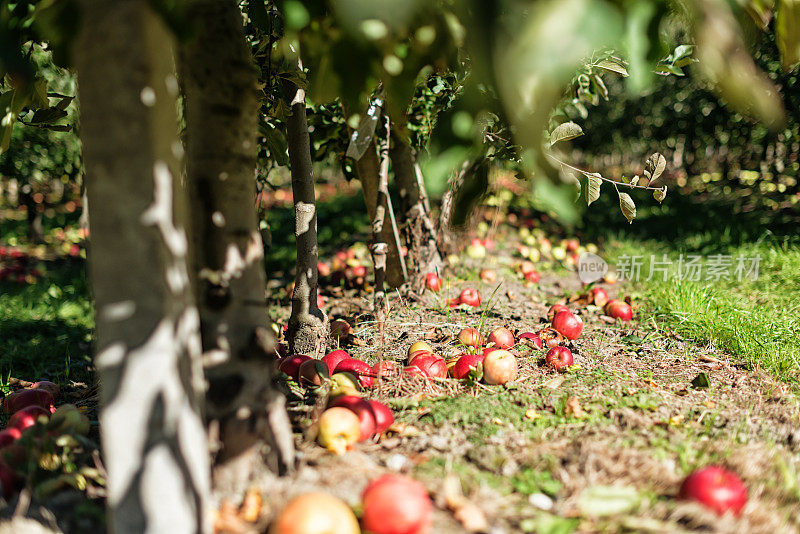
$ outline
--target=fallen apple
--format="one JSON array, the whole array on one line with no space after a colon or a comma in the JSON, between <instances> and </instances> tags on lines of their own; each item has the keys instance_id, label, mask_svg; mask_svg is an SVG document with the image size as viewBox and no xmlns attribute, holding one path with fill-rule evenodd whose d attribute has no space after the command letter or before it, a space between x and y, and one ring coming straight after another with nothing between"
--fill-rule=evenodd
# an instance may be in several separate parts
<instances>
[{"instance_id":1,"label":"fallen apple","mask_svg":"<svg viewBox=\"0 0 800 534\"><path fill-rule=\"evenodd\" d=\"M370 482L362 494L362 505L363 509L362 524L364 530L373 534L426 534L431 531L433 506L425 487L418 482L403 475L386 474Z\"/></svg>"},{"instance_id":2,"label":"fallen apple","mask_svg":"<svg viewBox=\"0 0 800 534\"><path fill-rule=\"evenodd\" d=\"M485 269L480 270L479 277L484 283L491 284L495 283L497 280L497 275L495 271L491 269Z\"/></svg>"},{"instance_id":3,"label":"fallen apple","mask_svg":"<svg viewBox=\"0 0 800 534\"><path fill-rule=\"evenodd\" d=\"M485 357L483 352L479 353L471 354L463 354L460 356L451 370L452 377L456 379L466 379L472 369L475 369L481 366Z\"/></svg>"},{"instance_id":4,"label":"fallen apple","mask_svg":"<svg viewBox=\"0 0 800 534\"><path fill-rule=\"evenodd\" d=\"M508 328L500 327L490 333L489 338L489 342L494 344L495 347L501 349L507 349L513 347L515 344L514 335Z\"/></svg>"},{"instance_id":5,"label":"fallen apple","mask_svg":"<svg viewBox=\"0 0 800 534\"><path fill-rule=\"evenodd\" d=\"M41 416L49 419L50 411L38 406L28 406L16 412L9 419L7 427L10 428L14 428L21 432L34 425Z\"/></svg>"},{"instance_id":6,"label":"fallen apple","mask_svg":"<svg viewBox=\"0 0 800 534\"><path fill-rule=\"evenodd\" d=\"M632 320L632 316L633 314L631 306L625 302L615 299L613 299L608 301L604 309L605 313L609 316L624 321L628 321Z\"/></svg>"},{"instance_id":7,"label":"fallen apple","mask_svg":"<svg viewBox=\"0 0 800 534\"><path fill-rule=\"evenodd\" d=\"M524 279L529 282L533 283L537 283L539 282L541 277L539 273L536 271L531 271L524 274Z\"/></svg>"},{"instance_id":8,"label":"fallen apple","mask_svg":"<svg viewBox=\"0 0 800 534\"><path fill-rule=\"evenodd\" d=\"M2 448L13 443L21 437L21 432L16 428L8 428L0 431L0 448Z\"/></svg>"},{"instance_id":9,"label":"fallen apple","mask_svg":"<svg viewBox=\"0 0 800 534\"><path fill-rule=\"evenodd\" d=\"M609 300L609 296L607 292L604 288L598 287L593 287L589 293L591 298L590 302L599 307L603 308L607 304Z\"/></svg>"},{"instance_id":10,"label":"fallen apple","mask_svg":"<svg viewBox=\"0 0 800 534\"><path fill-rule=\"evenodd\" d=\"M363 441L373 436L376 431L376 418L371 405L368 401L358 396L348 395L335 398L329 405L330 408L335 407L341 407L349 409L358 416L360 427L359 441Z\"/></svg>"},{"instance_id":11,"label":"fallen apple","mask_svg":"<svg viewBox=\"0 0 800 534\"><path fill-rule=\"evenodd\" d=\"M278 369L296 381L299 381L299 369L302 363L312 359L310 356L301 354L295 354L282 359L279 364Z\"/></svg>"},{"instance_id":12,"label":"fallen apple","mask_svg":"<svg viewBox=\"0 0 800 534\"><path fill-rule=\"evenodd\" d=\"M43 389L23 389L11 393L3 399L3 406L7 415L11 415L16 412L29 406L39 406L51 412L54 411L54 398L51 393Z\"/></svg>"},{"instance_id":13,"label":"fallen apple","mask_svg":"<svg viewBox=\"0 0 800 534\"><path fill-rule=\"evenodd\" d=\"M303 385L318 386L322 385L326 380L330 378L330 373L327 364L320 360L310 359L302 362L298 370L298 382Z\"/></svg>"},{"instance_id":14,"label":"fallen apple","mask_svg":"<svg viewBox=\"0 0 800 534\"><path fill-rule=\"evenodd\" d=\"M579 316L575 315L570 311L562 311L556 314L552 322L552 327L561 334L568 339L573 340L577 339L581 335L583 327L583 323Z\"/></svg>"},{"instance_id":15,"label":"fallen apple","mask_svg":"<svg viewBox=\"0 0 800 534\"><path fill-rule=\"evenodd\" d=\"M48 381L38 381L31 385L31 389L36 389L43 390L49 392L52 396L55 401L59 400L61 396L60 387L56 384L52 382Z\"/></svg>"},{"instance_id":16,"label":"fallen apple","mask_svg":"<svg viewBox=\"0 0 800 534\"><path fill-rule=\"evenodd\" d=\"M442 288L442 279L435 273L426 273L426 288L431 291L435 292L439 292Z\"/></svg>"},{"instance_id":17,"label":"fallen apple","mask_svg":"<svg viewBox=\"0 0 800 534\"><path fill-rule=\"evenodd\" d=\"M343 454L350 447L358 441L361 433L361 423L359 418L354 412L347 408L341 407L332 407L324 411L320 416L318 424L319 426L319 432L317 438L319 444L335 454Z\"/></svg>"},{"instance_id":18,"label":"fallen apple","mask_svg":"<svg viewBox=\"0 0 800 534\"><path fill-rule=\"evenodd\" d=\"M691 473L682 483L678 495L680 499L696 501L720 515L730 511L735 515L739 515L742 509L748 500L747 489L743 482L736 474L721 467L712 465L697 470Z\"/></svg>"},{"instance_id":19,"label":"fallen apple","mask_svg":"<svg viewBox=\"0 0 800 534\"><path fill-rule=\"evenodd\" d=\"M474 307L479 307L481 303L480 295L477 289L472 288L468 288L463 290L460 294L459 298L459 302Z\"/></svg>"},{"instance_id":20,"label":"fallen apple","mask_svg":"<svg viewBox=\"0 0 800 534\"><path fill-rule=\"evenodd\" d=\"M357 376L361 386L365 388L371 388L373 384L373 379L374 373L372 367L364 361L351 358L340 361L337 367L335 373L344 372L350 372Z\"/></svg>"},{"instance_id":21,"label":"fallen apple","mask_svg":"<svg viewBox=\"0 0 800 534\"><path fill-rule=\"evenodd\" d=\"M523 276L531 272L535 272L536 270L535 264L531 261L525 260L520 263L518 268L520 272Z\"/></svg>"},{"instance_id":22,"label":"fallen apple","mask_svg":"<svg viewBox=\"0 0 800 534\"><path fill-rule=\"evenodd\" d=\"M372 408L375 417L376 427L375 434L381 434L388 430L394 422L394 416L391 410L384 404L375 400L370 400L368 401Z\"/></svg>"},{"instance_id":23,"label":"fallen apple","mask_svg":"<svg viewBox=\"0 0 800 534\"><path fill-rule=\"evenodd\" d=\"M395 374L398 370L398 366L396 362L389 360L382 360L377 363L373 366L373 370L374 374L377 378L388 378Z\"/></svg>"},{"instance_id":24,"label":"fallen apple","mask_svg":"<svg viewBox=\"0 0 800 534\"><path fill-rule=\"evenodd\" d=\"M340 341L345 338L352 333L352 328L350 324L346 321L339 319L340 320L335 320L330 323L330 331L331 335L334 340Z\"/></svg>"},{"instance_id":25,"label":"fallen apple","mask_svg":"<svg viewBox=\"0 0 800 534\"><path fill-rule=\"evenodd\" d=\"M409 363L409 367L413 368L415 367L421 370L425 376L432 378L447 378L447 367L444 359L430 352L420 352Z\"/></svg>"},{"instance_id":26,"label":"fallen apple","mask_svg":"<svg viewBox=\"0 0 800 534\"><path fill-rule=\"evenodd\" d=\"M407 374L424 378L428 380L429 378L427 374L419 368L415 366L407 366L402 370Z\"/></svg>"},{"instance_id":27,"label":"fallen apple","mask_svg":"<svg viewBox=\"0 0 800 534\"><path fill-rule=\"evenodd\" d=\"M481 347L484 343L484 338L482 334L476 329L472 328L463 328L459 333L458 338L459 342L468 347L475 348Z\"/></svg>"},{"instance_id":28,"label":"fallen apple","mask_svg":"<svg viewBox=\"0 0 800 534\"><path fill-rule=\"evenodd\" d=\"M336 370L336 368L341 361L352 358L350 354L346 351L341 349L337 349L325 355L321 359L327 366L330 373L334 373Z\"/></svg>"},{"instance_id":29,"label":"fallen apple","mask_svg":"<svg viewBox=\"0 0 800 534\"><path fill-rule=\"evenodd\" d=\"M519 339L527 345L531 346L537 349L543 349L543 343L538 333L526 332L519 335Z\"/></svg>"},{"instance_id":30,"label":"fallen apple","mask_svg":"<svg viewBox=\"0 0 800 534\"><path fill-rule=\"evenodd\" d=\"M518 367L516 358L511 352L500 349L495 349L486 353L483 363L483 378L486 383L493 385L501 385L513 380L517 377Z\"/></svg>"},{"instance_id":31,"label":"fallen apple","mask_svg":"<svg viewBox=\"0 0 800 534\"><path fill-rule=\"evenodd\" d=\"M317 306L318 308L322 308L325 306L326 300L324 296L317 294L316 300Z\"/></svg>"},{"instance_id":32,"label":"fallen apple","mask_svg":"<svg viewBox=\"0 0 800 534\"><path fill-rule=\"evenodd\" d=\"M325 278L331 274L331 268L327 263L323 262L318 262L317 265L318 273L319 277Z\"/></svg>"},{"instance_id":33,"label":"fallen apple","mask_svg":"<svg viewBox=\"0 0 800 534\"><path fill-rule=\"evenodd\" d=\"M609 284L615 284L618 280L618 276L616 272L614 271L608 271L604 276L603 278L604 282L608 283Z\"/></svg>"},{"instance_id":34,"label":"fallen apple","mask_svg":"<svg viewBox=\"0 0 800 534\"><path fill-rule=\"evenodd\" d=\"M325 493L309 493L295 498L289 502L273 522L269 534L359 534L360 530L358 522L351 509L341 500Z\"/></svg>"},{"instance_id":35,"label":"fallen apple","mask_svg":"<svg viewBox=\"0 0 800 534\"><path fill-rule=\"evenodd\" d=\"M557 346L548 350L545 359L547 365L558 371L562 371L573 364L573 356L571 352L568 348L561 346Z\"/></svg>"},{"instance_id":36,"label":"fallen apple","mask_svg":"<svg viewBox=\"0 0 800 534\"><path fill-rule=\"evenodd\" d=\"M353 374L349 372L337 372L331 376L331 385L330 396L334 397L342 395L360 395L361 389L358 378Z\"/></svg>"},{"instance_id":37,"label":"fallen apple","mask_svg":"<svg viewBox=\"0 0 800 534\"><path fill-rule=\"evenodd\" d=\"M423 341L419 341L412 344L408 350L407 355L409 362L417 352L433 352L433 348L427 342Z\"/></svg>"},{"instance_id":38,"label":"fallen apple","mask_svg":"<svg viewBox=\"0 0 800 534\"><path fill-rule=\"evenodd\" d=\"M580 244L578 240L574 238L566 240L565 245L566 250L570 252L574 252L579 249Z\"/></svg>"},{"instance_id":39,"label":"fallen apple","mask_svg":"<svg viewBox=\"0 0 800 534\"><path fill-rule=\"evenodd\" d=\"M563 304L553 304L548 311L547 316L548 322L552 322L556 314L562 311L570 311L568 307Z\"/></svg>"},{"instance_id":40,"label":"fallen apple","mask_svg":"<svg viewBox=\"0 0 800 534\"><path fill-rule=\"evenodd\" d=\"M545 346L549 348L559 346L563 344L564 342L563 336L556 330L548 327L540 330L537 334Z\"/></svg>"},{"instance_id":41,"label":"fallen apple","mask_svg":"<svg viewBox=\"0 0 800 534\"><path fill-rule=\"evenodd\" d=\"M48 422L47 427L48 434L52 436L58 436L65 433L75 433L83 435L88 435L90 428L90 420L80 411L78 407L72 404L63 404L57 408Z\"/></svg>"},{"instance_id":42,"label":"fallen apple","mask_svg":"<svg viewBox=\"0 0 800 534\"><path fill-rule=\"evenodd\" d=\"M486 255L486 249L479 239L473 239L470 245L467 247L466 252L467 256L473 259L483 259Z\"/></svg>"}]
</instances>

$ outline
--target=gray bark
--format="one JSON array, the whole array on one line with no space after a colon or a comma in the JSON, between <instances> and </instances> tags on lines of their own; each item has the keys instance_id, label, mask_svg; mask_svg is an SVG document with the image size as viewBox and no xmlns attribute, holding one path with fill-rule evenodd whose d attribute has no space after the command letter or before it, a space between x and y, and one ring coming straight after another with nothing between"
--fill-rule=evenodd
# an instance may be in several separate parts
<instances>
[{"instance_id":1,"label":"gray bark","mask_svg":"<svg viewBox=\"0 0 800 534\"><path fill-rule=\"evenodd\" d=\"M92 246L89 265L96 310L97 344L96 366L100 385L100 430L107 473L108 530L119 534L149 532L193 533L205 531L203 518L209 487L209 458L201 412L202 371L200 363L199 315L193 301L188 275L185 194L180 185L180 145L178 137L177 94L171 34L144 0L84 0L81 16L81 29L73 51L80 89L81 131L89 203Z\"/></svg>"},{"instance_id":2,"label":"gray bark","mask_svg":"<svg viewBox=\"0 0 800 534\"><path fill-rule=\"evenodd\" d=\"M282 394L273 385L274 340L267 329L266 292L262 239L259 231L255 204L258 119L260 106L257 93L257 74L245 36L240 11L234 0L195 0L188 3L188 14L195 36L181 48L181 81L185 96L187 179L192 224L193 265L196 297L200 311L205 367L209 388L206 398L206 410L215 450L214 486L227 491L243 489L262 460L261 454L265 444L267 464L281 474L293 465L293 440Z\"/></svg>"},{"instance_id":3,"label":"gray bark","mask_svg":"<svg viewBox=\"0 0 800 534\"><path fill-rule=\"evenodd\" d=\"M328 335L327 317L317 305L318 275L317 265L318 261L317 216L312 163L304 91L287 82L286 87L290 93L293 88L295 96L292 101L291 116L287 118L287 135L295 216L295 227L297 258L295 283L292 298L292 310L289 322L287 335L290 352L318 356L322 354L326 347Z\"/></svg>"}]
</instances>

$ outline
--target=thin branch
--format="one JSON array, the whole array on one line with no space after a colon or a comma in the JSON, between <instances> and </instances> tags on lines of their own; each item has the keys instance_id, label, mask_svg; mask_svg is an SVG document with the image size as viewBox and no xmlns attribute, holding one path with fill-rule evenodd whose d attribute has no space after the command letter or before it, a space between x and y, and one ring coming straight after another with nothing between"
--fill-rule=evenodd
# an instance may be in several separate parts
<instances>
[{"instance_id":1,"label":"thin branch","mask_svg":"<svg viewBox=\"0 0 800 534\"><path fill-rule=\"evenodd\" d=\"M551 159L563 166L580 173L587 177L591 176L613 184L616 189L619 185L627 187L652 191L664 189L661 187L657 187L643 186L617 181L603 177L598 173L591 173L585 170L575 167L560 160L551 154L547 153L546 155Z\"/></svg>"}]
</instances>

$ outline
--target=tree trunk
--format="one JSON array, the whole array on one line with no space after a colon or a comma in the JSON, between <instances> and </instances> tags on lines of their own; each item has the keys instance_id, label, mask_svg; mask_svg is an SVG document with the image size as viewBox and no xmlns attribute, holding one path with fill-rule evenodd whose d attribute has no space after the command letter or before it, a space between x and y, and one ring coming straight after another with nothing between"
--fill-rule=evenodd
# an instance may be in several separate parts
<instances>
[{"instance_id":1,"label":"tree trunk","mask_svg":"<svg viewBox=\"0 0 800 534\"><path fill-rule=\"evenodd\" d=\"M288 326L287 336L291 353L307 354L317 358L325 350L328 336L328 324L326 315L317 307L318 268L317 216L309 133L306 115L305 91L287 82L287 93L295 94L291 107L291 116L287 118L287 136L295 216L295 229L297 258L295 283L292 295L292 310Z\"/></svg>"},{"instance_id":2,"label":"tree trunk","mask_svg":"<svg viewBox=\"0 0 800 534\"><path fill-rule=\"evenodd\" d=\"M400 194L402 220L401 225L403 240L408 250L409 280L413 289L420 293L424 288L426 273L439 271L443 264L437 245L437 232L430 218L430 210L421 172L415 162L410 146L396 135L390 154L396 183Z\"/></svg>"},{"instance_id":3,"label":"tree trunk","mask_svg":"<svg viewBox=\"0 0 800 534\"><path fill-rule=\"evenodd\" d=\"M206 397L206 412L215 453L214 486L225 491L242 490L262 461L261 452L266 444L268 465L276 472L283 473L293 465L293 438L282 395L273 386L274 340L267 328L265 275L263 261L263 246L257 220L255 201L255 181L259 108L257 74L245 36L240 12L234 0L194 0L188 4L188 15L196 37L181 48L181 81L185 96L187 175L192 226L193 268L209 388Z\"/></svg>"},{"instance_id":4,"label":"tree trunk","mask_svg":"<svg viewBox=\"0 0 800 534\"><path fill-rule=\"evenodd\" d=\"M200 364L199 316L192 297L187 262L188 239L185 232L185 195L180 183L177 95L171 34L145 0L117 1L85 0L81 16L81 30L73 51L80 89L81 128L92 239L90 271L96 311L97 343L96 367L100 384L100 430L107 473L108 530L117 534L149 532L193 533L205 531L203 518L209 487L209 458L201 412L202 370Z\"/></svg>"}]
</instances>

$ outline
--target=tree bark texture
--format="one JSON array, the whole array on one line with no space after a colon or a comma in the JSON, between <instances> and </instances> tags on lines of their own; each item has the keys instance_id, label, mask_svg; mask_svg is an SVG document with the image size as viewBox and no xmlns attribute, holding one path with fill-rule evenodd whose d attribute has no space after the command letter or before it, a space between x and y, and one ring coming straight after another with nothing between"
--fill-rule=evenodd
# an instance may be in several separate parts
<instances>
[{"instance_id":1,"label":"tree bark texture","mask_svg":"<svg viewBox=\"0 0 800 534\"><path fill-rule=\"evenodd\" d=\"M202 375L199 318L192 296L187 261L185 193L180 184L181 169L177 109L178 84L174 72L172 35L144 0L87 0L82 3L81 28L73 49L80 90L81 128L91 229L90 274L96 309L97 347L96 364L100 387L100 430L107 473L108 530L117 534L150 532L192 533L205 531L203 517L209 486L209 458L201 410Z\"/></svg>"},{"instance_id":2,"label":"tree bark texture","mask_svg":"<svg viewBox=\"0 0 800 534\"><path fill-rule=\"evenodd\" d=\"M272 471L282 473L293 465L293 440L282 394L274 387L274 340L267 328L264 255L255 206L258 121L260 105L257 92L257 74L245 36L240 11L234 0L193 0L187 4L194 37L181 48L180 61L181 81L185 96L187 186L189 191L195 291L199 309L207 380L206 413L216 451L213 474L215 487L232 491L244 488L264 457Z\"/></svg>"},{"instance_id":3,"label":"tree bark texture","mask_svg":"<svg viewBox=\"0 0 800 534\"><path fill-rule=\"evenodd\" d=\"M317 305L318 275L317 265L318 261L317 216L310 142L307 122L304 90L287 83L287 89L295 88L295 95L291 107L291 115L287 120L287 136L295 216L295 229L297 258L295 283L292 298L292 309L287 332L290 352L310 355L314 357L320 356L326 348L328 336L328 326L327 317Z\"/></svg>"}]
</instances>

